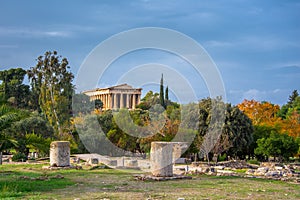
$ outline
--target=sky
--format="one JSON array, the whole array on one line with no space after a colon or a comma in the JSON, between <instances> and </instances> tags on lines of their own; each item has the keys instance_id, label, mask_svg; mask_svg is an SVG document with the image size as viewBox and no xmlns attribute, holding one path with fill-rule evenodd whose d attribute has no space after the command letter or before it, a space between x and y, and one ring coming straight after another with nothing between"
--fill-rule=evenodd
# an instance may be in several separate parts
<instances>
[{"instance_id":1,"label":"sky","mask_svg":"<svg viewBox=\"0 0 300 200\"><path fill-rule=\"evenodd\" d=\"M102 42L116 34L136 28L151 27L157 27L169 29L179 32L191 38L203 47L215 64L223 81L226 94L226 101L237 104L246 99L254 99L258 101L267 101L281 105L286 103L290 94L296 89L300 92L300 1L292 0L281 1L273 0L254 0L250 1L242 0L219 0L213 1L191 0L169 0L161 1L157 0L113 1L100 0L56 1L42 1L38 0L24 1L12 0L8 1L0 0L0 70L18 67L28 69L36 64L36 58L45 52L56 50L59 54L68 59L73 73L77 76L83 63L92 50ZM188 82L195 92L197 99L205 98L210 95L206 80L196 76L190 64L176 55L155 49L146 49L139 51L132 52L122 56L113 62L102 79L97 83L99 87L105 87L127 79L122 79L131 69L155 63L162 72L169 67L173 68ZM164 77L168 86L171 90L171 98L176 98L176 91L171 89L183 84L179 81L174 81L173 76L164 73ZM143 94L152 89L158 91L160 76L157 75L152 84L134 85L143 87Z\"/></svg>"}]
</instances>

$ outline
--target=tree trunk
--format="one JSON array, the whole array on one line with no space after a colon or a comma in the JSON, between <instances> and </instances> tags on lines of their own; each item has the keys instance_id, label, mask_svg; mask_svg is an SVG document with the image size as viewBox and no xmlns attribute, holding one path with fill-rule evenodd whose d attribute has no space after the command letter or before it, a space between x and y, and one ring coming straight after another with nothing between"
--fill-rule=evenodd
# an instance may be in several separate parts
<instances>
[{"instance_id":1,"label":"tree trunk","mask_svg":"<svg viewBox=\"0 0 300 200\"><path fill-rule=\"evenodd\" d=\"M2 165L2 151L0 151L0 165Z\"/></svg>"},{"instance_id":2,"label":"tree trunk","mask_svg":"<svg viewBox=\"0 0 300 200\"><path fill-rule=\"evenodd\" d=\"M209 153L207 153L206 156L208 163L209 166L210 164L210 162Z\"/></svg>"}]
</instances>

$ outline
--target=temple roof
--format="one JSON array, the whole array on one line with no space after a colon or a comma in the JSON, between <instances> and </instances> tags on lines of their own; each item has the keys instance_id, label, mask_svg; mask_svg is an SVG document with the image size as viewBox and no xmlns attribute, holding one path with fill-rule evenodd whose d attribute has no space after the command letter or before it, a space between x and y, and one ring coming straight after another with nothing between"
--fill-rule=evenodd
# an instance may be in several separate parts
<instances>
[{"instance_id":1,"label":"temple roof","mask_svg":"<svg viewBox=\"0 0 300 200\"><path fill-rule=\"evenodd\" d=\"M121 89L128 90L142 90L142 88L133 88L130 84L129 86L126 82L125 84L122 84L114 86L103 88L98 88L90 90L85 91L82 93L91 92L103 90L123 90Z\"/></svg>"}]
</instances>

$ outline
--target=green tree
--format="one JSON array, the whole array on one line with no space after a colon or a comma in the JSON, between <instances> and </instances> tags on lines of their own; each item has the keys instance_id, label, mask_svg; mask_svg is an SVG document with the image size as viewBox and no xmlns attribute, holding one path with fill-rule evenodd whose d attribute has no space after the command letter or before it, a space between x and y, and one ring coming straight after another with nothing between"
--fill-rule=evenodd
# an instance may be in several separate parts
<instances>
[{"instance_id":1,"label":"green tree","mask_svg":"<svg viewBox=\"0 0 300 200\"><path fill-rule=\"evenodd\" d=\"M160 102L161 106L165 107L165 101L164 90L163 79L163 75L162 73L160 84L160 97L159 95L160 99Z\"/></svg>"},{"instance_id":2,"label":"green tree","mask_svg":"<svg viewBox=\"0 0 300 200\"><path fill-rule=\"evenodd\" d=\"M168 102L169 98L169 90L167 85L165 92L165 100L167 100Z\"/></svg>"},{"instance_id":3,"label":"green tree","mask_svg":"<svg viewBox=\"0 0 300 200\"><path fill-rule=\"evenodd\" d=\"M297 90L293 90L292 94L289 96L288 101L286 104L284 104L278 112L277 115L283 119L289 118L288 117L295 109L296 111L298 106L299 112L300 115L300 97Z\"/></svg>"},{"instance_id":4,"label":"green tree","mask_svg":"<svg viewBox=\"0 0 300 200\"><path fill-rule=\"evenodd\" d=\"M19 153L25 154L26 156L29 154L29 150L28 145L30 145L30 143L28 143L28 137L27 139L25 135L33 133L45 139L50 138L55 138L54 135L54 131L52 127L46 120L37 113L32 113L31 115L18 121L14 122L12 126L6 130L18 143L18 147L15 147L16 151Z\"/></svg>"},{"instance_id":5,"label":"green tree","mask_svg":"<svg viewBox=\"0 0 300 200\"><path fill-rule=\"evenodd\" d=\"M262 138L266 138L270 136L272 132L277 131L277 132L279 131L278 127L269 126L265 125L254 125L253 128L254 128L253 135L253 142L250 144L249 149L249 157L255 158L253 157L255 156L260 160L264 159L263 158L263 156L254 153L256 148L257 148L257 141Z\"/></svg>"},{"instance_id":6,"label":"green tree","mask_svg":"<svg viewBox=\"0 0 300 200\"><path fill-rule=\"evenodd\" d=\"M150 90L144 97L144 98L141 99L141 103L135 107L138 108L139 108L143 110L149 110L151 107L152 106L156 104L160 104L160 100L159 95L158 93L152 93L154 92Z\"/></svg>"},{"instance_id":7,"label":"green tree","mask_svg":"<svg viewBox=\"0 0 300 200\"><path fill-rule=\"evenodd\" d=\"M2 152L5 150L12 148L13 146L17 146L17 141L9 134L5 131L8 128L13 124L13 122L20 120L22 118L22 114L16 109L10 107L4 104L0 106L0 164L2 164Z\"/></svg>"},{"instance_id":8,"label":"green tree","mask_svg":"<svg viewBox=\"0 0 300 200\"><path fill-rule=\"evenodd\" d=\"M292 106L293 102L295 101L298 96L299 98L299 94L297 90L293 90L292 94L289 96L289 99L287 103L288 105Z\"/></svg>"},{"instance_id":9,"label":"green tree","mask_svg":"<svg viewBox=\"0 0 300 200\"><path fill-rule=\"evenodd\" d=\"M205 142L201 146L200 151L208 158L210 151L218 155L225 153L232 156L243 158L247 155L250 148L250 146L253 141L253 127L250 119L242 112L235 106L234 107L230 104L226 104L219 98L214 99L208 98L200 101L199 106L200 107L199 114L199 138ZM211 133L208 138L207 134L209 130ZM225 117L221 117L223 113ZM214 108L212 107L214 104ZM214 118L213 120L212 115Z\"/></svg>"},{"instance_id":10,"label":"green tree","mask_svg":"<svg viewBox=\"0 0 300 200\"><path fill-rule=\"evenodd\" d=\"M12 69L1 71L0 72L0 79L2 82L0 85L0 95L3 101L8 102L13 106L15 107L22 108L28 108L28 107L30 103L30 93L29 86L24 84L23 83L26 72L24 69L20 68L10 68Z\"/></svg>"},{"instance_id":11,"label":"green tree","mask_svg":"<svg viewBox=\"0 0 300 200\"><path fill-rule=\"evenodd\" d=\"M26 142L26 148L34 150L34 151L39 153L40 156L45 156L49 155L49 148L52 141L52 139L50 138L46 138L41 135L35 134L36 133L25 134Z\"/></svg>"},{"instance_id":12,"label":"green tree","mask_svg":"<svg viewBox=\"0 0 300 200\"><path fill-rule=\"evenodd\" d=\"M245 156L250 154L250 150L251 144L255 143L254 142L253 137L253 133L254 129L252 123L252 122L242 111L241 112L237 106L232 106L229 104L227 104L227 111L225 117L225 123L223 126L223 133L221 137L225 135L229 140L231 144L231 146L227 152L227 156L228 155L241 158L241 159L245 159Z\"/></svg>"},{"instance_id":13,"label":"green tree","mask_svg":"<svg viewBox=\"0 0 300 200\"><path fill-rule=\"evenodd\" d=\"M292 156L297 153L299 147L297 142L294 139L294 138L286 134L281 134L276 131L272 131L271 135L270 136L266 138L262 138L257 140L257 147L255 150L255 154L260 155L262 155L268 157L273 156L276 161L276 158L279 158L279 161L285 160L288 161L290 156Z\"/></svg>"},{"instance_id":14,"label":"green tree","mask_svg":"<svg viewBox=\"0 0 300 200\"><path fill-rule=\"evenodd\" d=\"M28 74L34 95L37 97L39 106L44 115L45 115L50 123L55 129L56 133L62 136L64 131L64 126L67 127L70 125L71 109L72 100L72 96L74 92L74 87L72 83L73 78L74 78L73 74L69 71L70 67L67 59L57 55L56 51L51 52L49 51L42 56L39 56L37 60L37 65L29 70Z\"/></svg>"}]
</instances>

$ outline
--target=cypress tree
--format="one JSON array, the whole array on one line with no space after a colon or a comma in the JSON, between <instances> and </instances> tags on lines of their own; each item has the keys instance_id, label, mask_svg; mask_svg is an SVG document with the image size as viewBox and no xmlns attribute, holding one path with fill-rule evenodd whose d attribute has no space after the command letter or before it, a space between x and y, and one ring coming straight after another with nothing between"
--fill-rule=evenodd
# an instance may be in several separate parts
<instances>
[{"instance_id":1,"label":"cypress tree","mask_svg":"<svg viewBox=\"0 0 300 200\"><path fill-rule=\"evenodd\" d=\"M291 107L296 98L300 95L299 94L297 90L293 90L292 94L289 96L289 99L287 103L288 106Z\"/></svg>"},{"instance_id":2,"label":"cypress tree","mask_svg":"<svg viewBox=\"0 0 300 200\"><path fill-rule=\"evenodd\" d=\"M168 100L169 100L168 91L168 87L167 85L165 92L165 99Z\"/></svg>"},{"instance_id":3,"label":"cypress tree","mask_svg":"<svg viewBox=\"0 0 300 200\"><path fill-rule=\"evenodd\" d=\"M160 104L164 107L165 107L164 94L163 78L163 73L161 78L160 85Z\"/></svg>"}]
</instances>

